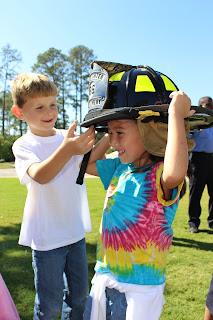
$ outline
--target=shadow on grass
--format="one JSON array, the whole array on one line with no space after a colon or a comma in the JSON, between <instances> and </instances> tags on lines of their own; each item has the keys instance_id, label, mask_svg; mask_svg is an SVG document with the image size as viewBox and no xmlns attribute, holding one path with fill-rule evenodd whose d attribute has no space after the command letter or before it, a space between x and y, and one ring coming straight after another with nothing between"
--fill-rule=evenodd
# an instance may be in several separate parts
<instances>
[{"instance_id":1,"label":"shadow on grass","mask_svg":"<svg viewBox=\"0 0 213 320\"><path fill-rule=\"evenodd\" d=\"M213 243L204 242L193 239L183 238L173 237L173 241L172 244L173 246L184 247L192 248L205 251L212 251L213 249ZM199 231L199 233L202 232L209 233L207 234L213 235L213 231L205 230L201 231Z\"/></svg>"},{"instance_id":2,"label":"shadow on grass","mask_svg":"<svg viewBox=\"0 0 213 320\"><path fill-rule=\"evenodd\" d=\"M18 311L19 315L22 320L27 320L32 319L32 315L33 309L35 292L34 287L34 276L32 266L32 260L31 249L27 247L18 245L18 241L20 229L20 224L15 224L11 226L0 226L0 271L5 282L12 297ZM89 278L89 283L91 287L91 280L94 274L94 268L96 260L96 243L86 243L87 251L88 266Z\"/></svg>"},{"instance_id":3,"label":"shadow on grass","mask_svg":"<svg viewBox=\"0 0 213 320\"><path fill-rule=\"evenodd\" d=\"M22 320L27 320L32 318L32 313L34 302L34 297L35 293L34 288L34 277L32 267L31 248L25 247L18 245L18 240L20 229L20 224L15 224L8 227L0 226L0 271L8 289L12 297L18 311L19 315Z\"/></svg>"}]
</instances>

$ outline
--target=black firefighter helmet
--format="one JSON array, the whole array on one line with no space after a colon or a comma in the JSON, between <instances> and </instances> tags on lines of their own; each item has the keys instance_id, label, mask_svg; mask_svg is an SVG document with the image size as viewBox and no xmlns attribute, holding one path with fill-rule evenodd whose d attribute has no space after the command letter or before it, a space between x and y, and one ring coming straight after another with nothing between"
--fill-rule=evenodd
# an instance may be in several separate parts
<instances>
[{"instance_id":1,"label":"black firefighter helmet","mask_svg":"<svg viewBox=\"0 0 213 320\"><path fill-rule=\"evenodd\" d=\"M150 124L155 127L159 126L163 128L167 127L168 117L168 110L171 100L170 93L179 89L172 80L161 72L155 71L151 68L143 65L139 66L126 65L117 63L98 61L94 61L91 66L92 70L90 77L89 98L89 110L80 126L87 127L94 125L97 131L103 131L107 130L107 123L109 120L124 119L138 119L140 126L144 129L149 128ZM213 126L213 111L204 107L191 106L195 111L194 115L187 119L188 126L191 130L208 128ZM90 152L84 156L77 181L78 184L82 184L84 175L89 157ZM150 136L147 131L146 136ZM165 148L161 150L163 154ZM159 130L157 133L156 138L157 138Z\"/></svg>"},{"instance_id":2,"label":"black firefighter helmet","mask_svg":"<svg viewBox=\"0 0 213 320\"><path fill-rule=\"evenodd\" d=\"M116 63L100 61L94 61L91 66L92 70L90 77L88 112L80 125L83 127L88 127L93 124L96 127L107 127L107 121L119 119L136 119L145 111L147 112L142 121L147 122L151 120L163 122L168 122L168 108L171 101L170 94L174 91L178 91L178 87L168 76L149 67L144 65L139 66L135 66ZM195 129L206 128L213 125L213 111L200 107L191 107L197 111L190 119L190 129ZM148 109L149 113L147 114Z\"/></svg>"}]
</instances>

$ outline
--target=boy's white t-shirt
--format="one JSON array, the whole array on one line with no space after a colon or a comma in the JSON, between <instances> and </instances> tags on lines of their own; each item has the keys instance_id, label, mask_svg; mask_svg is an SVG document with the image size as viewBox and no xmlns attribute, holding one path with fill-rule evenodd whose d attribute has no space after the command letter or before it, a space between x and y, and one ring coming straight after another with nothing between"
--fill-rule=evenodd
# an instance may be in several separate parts
<instances>
[{"instance_id":1,"label":"boy's white t-shirt","mask_svg":"<svg viewBox=\"0 0 213 320\"><path fill-rule=\"evenodd\" d=\"M16 141L13 146L13 152L15 156L15 165L18 177L19 177L21 184L26 184L28 191L24 212L19 240L19 244L31 247L33 249L43 251L50 250L71 244L77 242L85 237L85 232L91 231L91 224L85 182L81 185L76 184L76 180L79 172L79 165L82 160L83 156L73 156L66 164L55 178L47 184L40 184L35 181L27 174L27 170L31 164L43 161L53 154L53 152L61 145L67 130L56 130L56 135L47 137L42 137L34 135L30 131Z\"/></svg>"}]
</instances>

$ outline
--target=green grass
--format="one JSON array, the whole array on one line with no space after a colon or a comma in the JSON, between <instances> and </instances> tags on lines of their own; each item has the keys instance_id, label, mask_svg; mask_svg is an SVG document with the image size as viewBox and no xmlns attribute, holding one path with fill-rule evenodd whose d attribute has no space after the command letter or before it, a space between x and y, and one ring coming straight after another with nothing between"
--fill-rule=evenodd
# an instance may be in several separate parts
<instances>
[{"instance_id":1,"label":"green grass","mask_svg":"<svg viewBox=\"0 0 213 320\"><path fill-rule=\"evenodd\" d=\"M4 169L9 168L13 168L14 166L14 162L8 162L0 161L0 169L6 168Z\"/></svg>"},{"instance_id":2,"label":"green grass","mask_svg":"<svg viewBox=\"0 0 213 320\"><path fill-rule=\"evenodd\" d=\"M174 238L167 262L167 280L165 288L165 295L166 303L163 309L161 320L200 320L204 318L205 301L209 286L213 269L212 267L213 255L213 232L208 230L206 221L207 215L208 198L205 190L202 200L202 205L203 211L201 217L202 221L199 234L190 234L188 230L188 215L187 211L188 203L188 192L180 202L177 214L173 225L174 233ZM31 264L31 249L18 245L18 239L26 195L26 187L19 184L18 178L0 178L0 271L9 290L22 320L28 320L32 319L32 315L34 300L34 295L33 272ZM93 275L93 270L95 262L96 243L105 195L105 192L99 179L86 179L87 188L93 228L93 232L86 235L89 273L90 281Z\"/></svg>"}]
</instances>

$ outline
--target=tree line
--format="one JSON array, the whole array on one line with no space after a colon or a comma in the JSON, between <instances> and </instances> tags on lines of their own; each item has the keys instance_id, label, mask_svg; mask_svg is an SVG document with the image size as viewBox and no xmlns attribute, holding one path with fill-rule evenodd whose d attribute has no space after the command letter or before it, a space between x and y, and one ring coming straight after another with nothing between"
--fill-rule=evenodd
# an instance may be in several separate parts
<instances>
[{"instance_id":1,"label":"tree line","mask_svg":"<svg viewBox=\"0 0 213 320\"><path fill-rule=\"evenodd\" d=\"M88 100L88 91L90 67L91 62L96 59L92 49L90 49L82 45L79 45L69 50L67 55L60 50L55 48L51 48L37 56L37 60L32 67L32 72L41 73L46 75L57 85L58 91L57 101L59 112L59 116L56 124L57 128L66 128L69 121L68 111L72 108L75 112L75 118L82 122L82 102ZM15 118L11 112L12 102L10 87L10 82L18 72L18 67L22 61L21 53L17 50L11 48L10 44L8 44L0 50L0 83L2 86L2 90L0 93L0 105L1 111L0 122L1 136L6 137L13 132L17 136L19 136L26 132L26 124L23 122Z\"/></svg>"},{"instance_id":2,"label":"tree line","mask_svg":"<svg viewBox=\"0 0 213 320\"><path fill-rule=\"evenodd\" d=\"M74 118L81 122L82 120L82 108L83 102L88 100L88 93L90 66L91 62L97 58L92 50L82 45L79 45L69 50L67 55L60 50L52 47L37 56L37 60L32 67L32 72L41 73L48 76L57 86L58 90L57 104L59 112L56 127L66 129L70 122L74 120L69 117L68 113L73 110L75 115ZM8 44L0 49L0 85L1 89L0 94L0 159L4 159L11 156L11 145L16 139L27 131L27 126L25 122L18 119L11 113L12 102L12 98L10 86L10 81L19 73L18 68L22 61L22 54L16 49L11 48L10 44Z\"/></svg>"}]
</instances>

